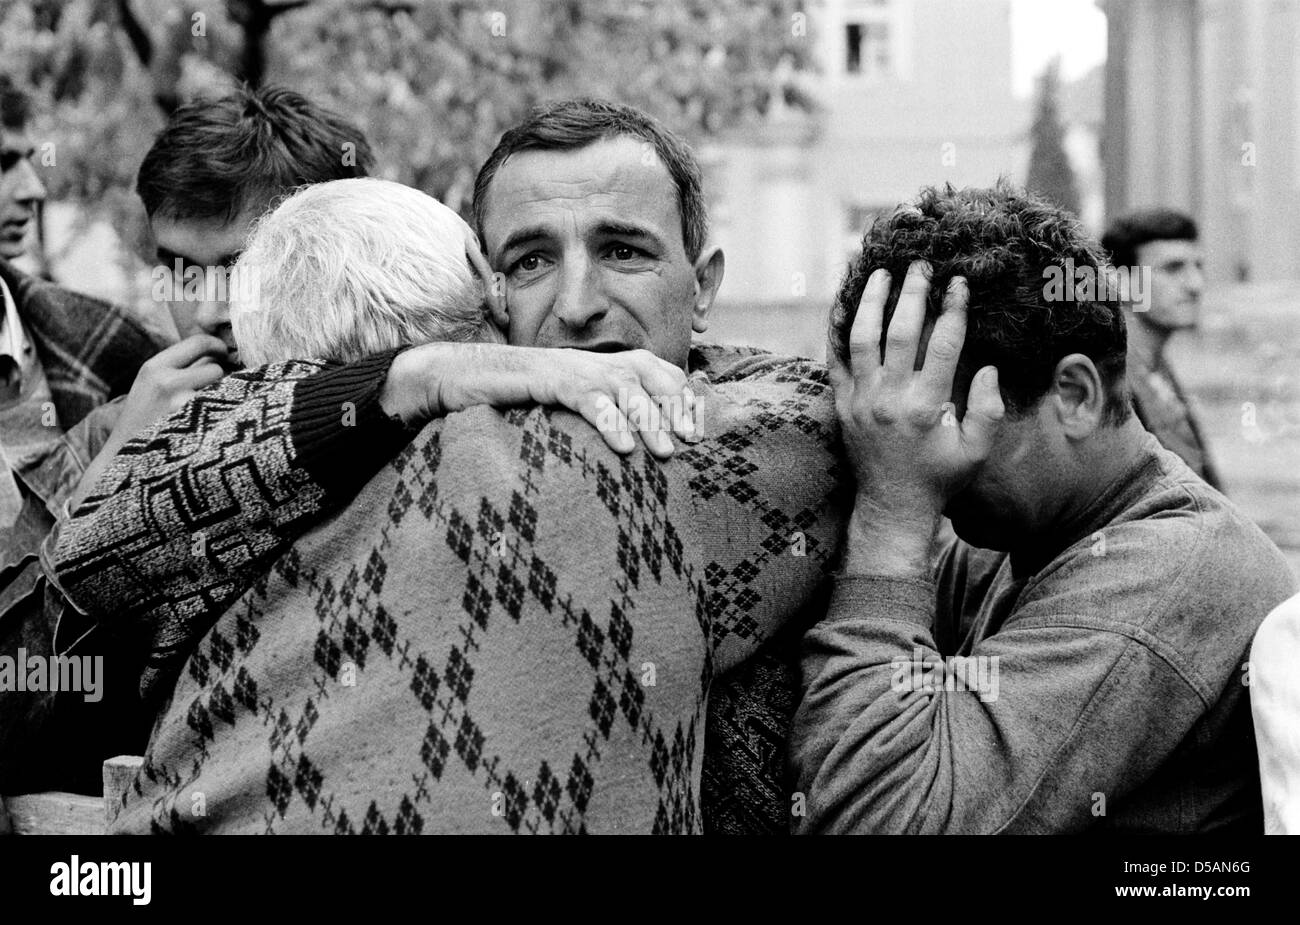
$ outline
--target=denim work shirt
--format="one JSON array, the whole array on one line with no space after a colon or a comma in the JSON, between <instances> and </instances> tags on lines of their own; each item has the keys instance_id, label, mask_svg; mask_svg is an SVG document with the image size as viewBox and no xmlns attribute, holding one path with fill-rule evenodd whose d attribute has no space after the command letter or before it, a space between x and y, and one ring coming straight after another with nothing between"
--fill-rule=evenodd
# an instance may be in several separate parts
<instances>
[{"instance_id":1,"label":"denim work shirt","mask_svg":"<svg viewBox=\"0 0 1300 925\"><path fill-rule=\"evenodd\" d=\"M802 664L804 690L791 737L791 759L807 809L798 830L881 833L1047 833L1107 829L1150 832L1263 831L1263 816L1246 666L1252 636L1269 611L1297 587L1283 555L1243 514L1150 436L1135 466L1030 562L956 542L945 553L933 582L864 577L839 578L827 617L805 637Z\"/></svg>"}]
</instances>

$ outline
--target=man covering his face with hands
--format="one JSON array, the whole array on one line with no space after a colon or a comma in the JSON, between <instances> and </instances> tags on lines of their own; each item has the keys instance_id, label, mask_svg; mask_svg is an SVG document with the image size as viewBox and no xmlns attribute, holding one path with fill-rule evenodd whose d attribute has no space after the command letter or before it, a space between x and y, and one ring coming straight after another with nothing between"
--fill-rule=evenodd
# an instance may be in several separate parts
<instances>
[{"instance_id":1,"label":"man covering his face with hands","mask_svg":"<svg viewBox=\"0 0 1300 925\"><path fill-rule=\"evenodd\" d=\"M791 759L809 808L801 830L922 833L1069 832L1095 828L1166 832L1259 831L1262 822L1259 781L1243 667L1253 633L1272 607L1293 593L1294 581L1279 552L1248 519L1145 431L1130 409L1125 377L1125 327L1119 303L1045 301L1043 268L1065 262L1105 270L1104 257L1071 216L1035 198L1003 186L992 189L931 189L870 229L843 285L832 320L830 351L837 409L858 486L841 569L826 618L804 638L803 693L792 733ZM933 569L927 552L941 515L949 516L958 537Z\"/></svg>"}]
</instances>

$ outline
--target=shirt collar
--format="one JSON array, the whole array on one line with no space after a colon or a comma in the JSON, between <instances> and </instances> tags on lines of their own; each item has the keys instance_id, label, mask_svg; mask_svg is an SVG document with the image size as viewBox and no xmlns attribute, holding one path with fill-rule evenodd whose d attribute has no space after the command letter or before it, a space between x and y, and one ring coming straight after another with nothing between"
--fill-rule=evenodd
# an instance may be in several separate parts
<instances>
[{"instance_id":1,"label":"shirt collar","mask_svg":"<svg viewBox=\"0 0 1300 925\"><path fill-rule=\"evenodd\" d=\"M0 277L0 294L3 298L4 311L0 318L0 356L9 355L20 363L30 349L30 345L25 335L22 323L17 311L16 303L5 281Z\"/></svg>"}]
</instances>

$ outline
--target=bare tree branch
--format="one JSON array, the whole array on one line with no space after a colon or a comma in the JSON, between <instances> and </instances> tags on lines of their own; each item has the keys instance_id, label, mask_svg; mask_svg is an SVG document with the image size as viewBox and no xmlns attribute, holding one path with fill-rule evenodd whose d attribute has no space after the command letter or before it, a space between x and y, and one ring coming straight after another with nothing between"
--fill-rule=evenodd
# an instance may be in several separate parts
<instances>
[{"instance_id":1,"label":"bare tree branch","mask_svg":"<svg viewBox=\"0 0 1300 925\"><path fill-rule=\"evenodd\" d=\"M153 58L153 45L150 37L135 15L129 0L117 0L116 5L123 30L142 65L146 68L150 68Z\"/></svg>"}]
</instances>

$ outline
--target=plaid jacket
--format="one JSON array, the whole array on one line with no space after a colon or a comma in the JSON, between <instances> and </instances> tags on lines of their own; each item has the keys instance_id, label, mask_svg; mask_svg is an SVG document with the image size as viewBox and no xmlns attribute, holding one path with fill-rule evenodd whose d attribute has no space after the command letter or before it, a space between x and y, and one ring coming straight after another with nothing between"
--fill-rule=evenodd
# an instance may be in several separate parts
<instances>
[{"instance_id":1,"label":"plaid jacket","mask_svg":"<svg viewBox=\"0 0 1300 925\"><path fill-rule=\"evenodd\" d=\"M124 309L102 300L76 293L24 273L0 259L0 276L8 287L47 378L58 421L59 439L52 440L47 454L23 476L26 484L52 513L70 493L116 419L116 408L109 400L127 393L142 363L163 347ZM0 790L17 788L93 790L97 783L93 773L86 778L42 777L42 772L69 766L62 748L94 749L94 723L75 728L49 719L55 707L54 695L7 693L0 694ZM19 647L34 655L52 655L54 630L65 605L44 580L36 548L9 542L0 534L0 654L14 655ZM46 738L37 743L27 737L34 729L43 729ZM18 768L34 776L25 781L12 777ZM108 744L101 751L116 753Z\"/></svg>"},{"instance_id":2,"label":"plaid jacket","mask_svg":"<svg viewBox=\"0 0 1300 925\"><path fill-rule=\"evenodd\" d=\"M141 364L164 347L123 309L103 300L73 292L17 270L7 262L0 259L0 276L12 293L19 314L34 343L50 387L61 430L67 431L97 406L128 391Z\"/></svg>"}]
</instances>

